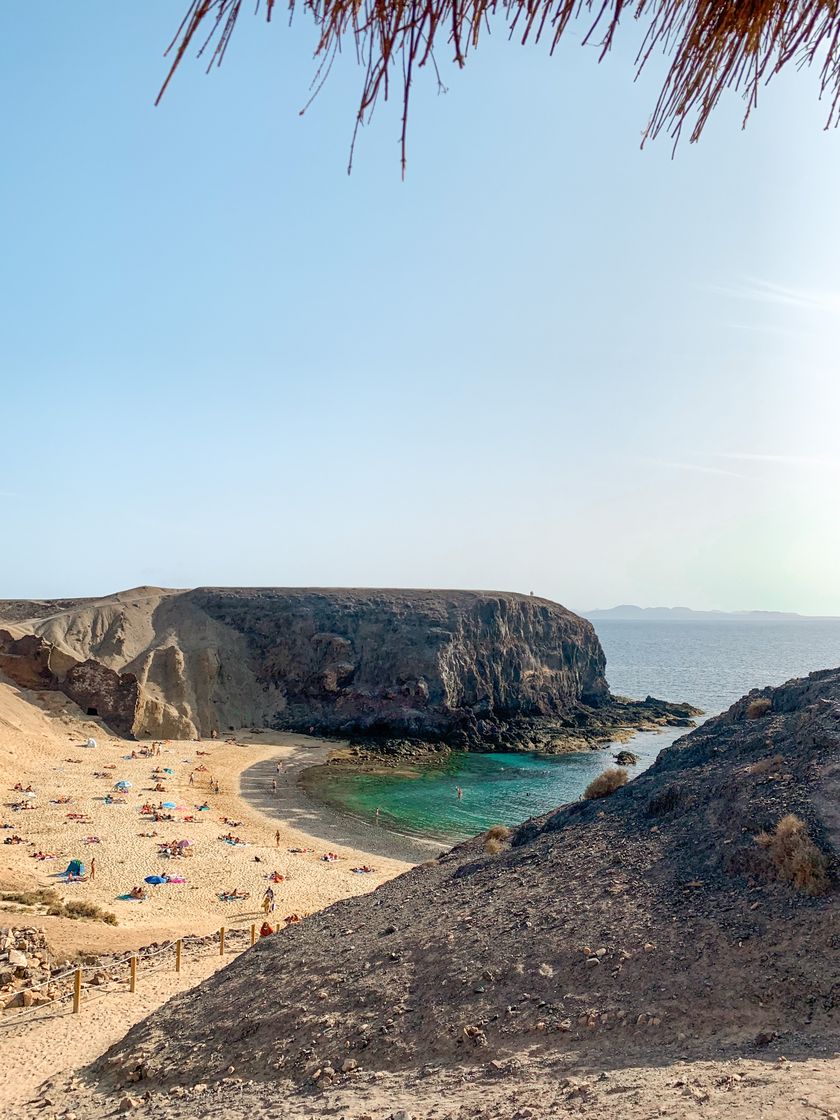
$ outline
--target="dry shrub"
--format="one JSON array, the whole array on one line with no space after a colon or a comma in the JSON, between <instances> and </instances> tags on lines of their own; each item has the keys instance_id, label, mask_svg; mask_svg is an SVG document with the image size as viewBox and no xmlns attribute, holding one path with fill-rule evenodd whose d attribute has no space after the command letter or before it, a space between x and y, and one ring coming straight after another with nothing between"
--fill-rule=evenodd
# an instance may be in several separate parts
<instances>
[{"instance_id":1,"label":"dry shrub","mask_svg":"<svg viewBox=\"0 0 840 1120\"><path fill-rule=\"evenodd\" d=\"M779 769L783 765L784 761L782 754L776 754L775 756L757 761L748 767L747 772L752 775L759 775Z\"/></svg>"},{"instance_id":2,"label":"dry shrub","mask_svg":"<svg viewBox=\"0 0 840 1120\"><path fill-rule=\"evenodd\" d=\"M747 707L746 712L746 718L749 720L756 720L761 718L773 707L770 698L762 697L751 701Z\"/></svg>"},{"instance_id":3,"label":"dry shrub","mask_svg":"<svg viewBox=\"0 0 840 1120\"><path fill-rule=\"evenodd\" d=\"M762 832L755 837L756 842L766 850L780 880L791 884L804 893L813 896L823 894L828 886L828 875L826 858L813 842L803 821L792 813L781 819L772 833Z\"/></svg>"},{"instance_id":4,"label":"dry shrub","mask_svg":"<svg viewBox=\"0 0 840 1120\"><path fill-rule=\"evenodd\" d=\"M102 922L111 925L118 925L116 915L101 908L94 903L86 900L74 900L64 903L60 899L48 907L47 915L72 919L93 920Z\"/></svg>"},{"instance_id":5,"label":"dry shrub","mask_svg":"<svg viewBox=\"0 0 840 1120\"><path fill-rule=\"evenodd\" d=\"M53 888L36 888L26 891L4 892L0 895L0 901L14 903L29 907L61 905L61 898Z\"/></svg>"},{"instance_id":6,"label":"dry shrub","mask_svg":"<svg viewBox=\"0 0 840 1120\"><path fill-rule=\"evenodd\" d=\"M503 850L506 841L510 839L511 835L511 831L507 826L501 825L494 825L486 832L483 847L486 853L492 855L498 854Z\"/></svg>"},{"instance_id":7,"label":"dry shrub","mask_svg":"<svg viewBox=\"0 0 840 1120\"><path fill-rule=\"evenodd\" d=\"M486 839L500 840L503 841L509 840L511 836L511 830L507 826L501 825L494 825L486 832Z\"/></svg>"},{"instance_id":8,"label":"dry shrub","mask_svg":"<svg viewBox=\"0 0 840 1120\"><path fill-rule=\"evenodd\" d=\"M613 767L606 770L593 780L587 787L584 793L584 798L589 800L602 798L608 796L627 783L628 777L626 770L617 767Z\"/></svg>"}]
</instances>

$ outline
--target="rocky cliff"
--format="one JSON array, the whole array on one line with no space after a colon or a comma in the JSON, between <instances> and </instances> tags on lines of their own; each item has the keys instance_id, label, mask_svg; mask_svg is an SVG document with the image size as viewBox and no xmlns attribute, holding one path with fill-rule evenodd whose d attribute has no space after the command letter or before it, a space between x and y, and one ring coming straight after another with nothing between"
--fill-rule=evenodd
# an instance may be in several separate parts
<instances>
[{"instance_id":1,"label":"rocky cliff","mask_svg":"<svg viewBox=\"0 0 840 1120\"><path fill-rule=\"evenodd\" d=\"M591 624L555 603L536 597L496 592L331 589L198 589L185 592L140 588L103 599L32 603L0 602L0 621L7 620L10 634L37 636L52 656L98 664L118 674L129 674L138 683L131 732L144 737L192 737L250 724L342 735L411 736L464 747L497 742L551 748L552 742L585 740L621 724L685 720L692 711L640 706L635 712L612 701L605 677L605 656Z\"/></svg>"}]
</instances>

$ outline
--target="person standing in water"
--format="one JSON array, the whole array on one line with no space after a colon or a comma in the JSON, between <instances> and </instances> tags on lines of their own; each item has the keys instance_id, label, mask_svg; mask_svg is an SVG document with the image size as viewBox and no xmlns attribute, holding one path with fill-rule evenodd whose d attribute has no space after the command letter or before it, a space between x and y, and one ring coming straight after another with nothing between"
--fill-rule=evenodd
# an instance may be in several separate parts
<instances>
[{"instance_id":1,"label":"person standing in water","mask_svg":"<svg viewBox=\"0 0 840 1120\"><path fill-rule=\"evenodd\" d=\"M271 786L271 788L272 794L276 795L277 791L277 784L276 779L272 779Z\"/></svg>"},{"instance_id":2,"label":"person standing in water","mask_svg":"<svg viewBox=\"0 0 840 1120\"><path fill-rule=\"evenodd\" d=\"M461 800L463 796L463 791L462 789L460 786L456 787L457 795L457 800Z\"/></svg>"}]
</instances>

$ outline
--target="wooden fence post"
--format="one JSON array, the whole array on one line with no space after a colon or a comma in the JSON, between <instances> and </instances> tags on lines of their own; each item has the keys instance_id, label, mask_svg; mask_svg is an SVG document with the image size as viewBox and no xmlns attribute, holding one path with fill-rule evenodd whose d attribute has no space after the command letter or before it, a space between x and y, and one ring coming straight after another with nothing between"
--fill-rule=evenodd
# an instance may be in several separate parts
<instances>
[{"instance_id":1,"label":"wooden fence post","mask_svg":"<svg viewBox=\"0 0 840 1120\"><path fill-rule=\"evenodd\" d=\"M250 942L252 946L256 943L256 924L252 922L250 929Z\"/></svg>"},{"instance_id":2,"label":"wooden fence post","mask_svg":"<svg viewBox=\"0 0 840 1120\"><path fill-rule=\"evenodd\" d=\"M81 999L81 992L82 972L81 967L77 967L74 974L73 1003L73 1013L77 1015L80 1011Z\"/></svg>"},{"instance_id":3,"label":"wooden fence post","mask_svg":"<svg viewBox=\"0 0 840 1120\"><path fill-rule=\"evenodd\" d=\"M130 967L129 986L129 992L133 994L136 990L137 968L137 955L132 955L129 963Z\"/></svg>"},{"instance_id":4,"label":"wooden fence post","mask_svg":"<svg viewBox=\"0 0 840 1120\"><path fill-rule=\"evenodd\" d=\"M221 927L219 937L220 951L219 949L220 955L224 955L225 947L225 927Z\"/></svg>"},{"instance_id":5,"label":"wooden fence post","mask_svg":"<svg viewBox=\"0 0 840 1120\"><path fill-rule=\"evenodd\" d=\"M175 969L176 973L180 973L181 969L182 943L182 939L180 938L176 940L175 953Z\"/></svg>"}]
</instances>

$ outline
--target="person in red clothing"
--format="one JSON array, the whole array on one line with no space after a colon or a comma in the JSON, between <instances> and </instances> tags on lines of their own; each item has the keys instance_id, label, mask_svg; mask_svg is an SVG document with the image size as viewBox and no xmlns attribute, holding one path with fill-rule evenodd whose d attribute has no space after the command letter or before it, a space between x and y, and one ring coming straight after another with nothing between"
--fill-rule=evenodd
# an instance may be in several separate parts
<instances>
[{"instance_id":1,"label":"person in red clothing","mask_svg":"<svg viewBox=\"0 0 840 1120\"><path fill-rule=\"evenodd\" d=\"M273 934L274 930L272 926L265 920L260 928L260 936L265 937Z\"/></svg>"}]
</instances>

